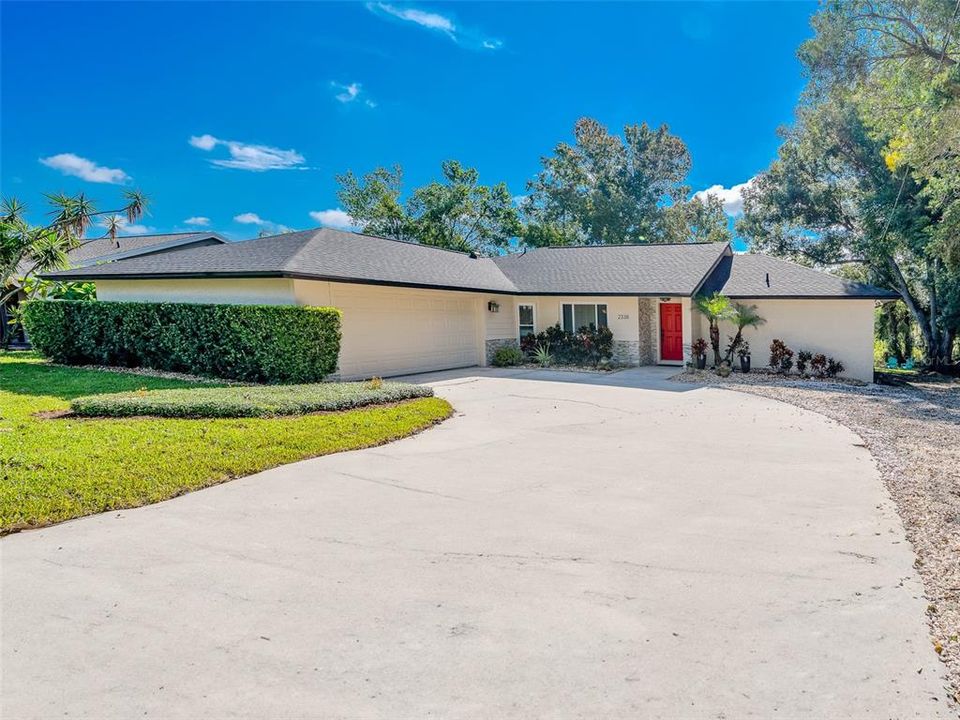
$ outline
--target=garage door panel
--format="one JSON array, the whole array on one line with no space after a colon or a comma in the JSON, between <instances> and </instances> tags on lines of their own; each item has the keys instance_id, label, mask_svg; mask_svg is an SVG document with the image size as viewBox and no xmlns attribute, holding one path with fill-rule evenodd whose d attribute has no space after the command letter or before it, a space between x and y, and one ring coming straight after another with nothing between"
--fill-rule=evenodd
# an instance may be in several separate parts
<instances>
[{"instance_id":1,"label":"garage door panel","mask_svg":"<svg viewBox=\"0 0 960 720\"><path fill-rule=\"evenodd\" d=\"M334 290L332 303L343 311L343 338L340 361L340 374L345 377L379 375L387 376L477 364L480 356L479 341L479 304L474 298L451 296L439 291L399 290L371 287L350 286Z\"/></svg>"}]
</instances>

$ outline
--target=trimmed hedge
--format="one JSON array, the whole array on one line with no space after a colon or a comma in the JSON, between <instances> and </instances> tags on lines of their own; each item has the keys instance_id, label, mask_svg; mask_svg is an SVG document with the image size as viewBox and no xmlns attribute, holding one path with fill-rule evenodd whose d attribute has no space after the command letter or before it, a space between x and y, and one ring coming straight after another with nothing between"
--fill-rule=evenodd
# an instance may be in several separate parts
<instances>
[{"instance_id":1,"label":"trimmed hedge","mask_svg":"<svg viewBox=\"0 0 960 720\"><path fill-rule=\"evenodd\" d=\"M336 370L341 338L341 312L334 308L289 306L42 300L31 300L23 304L23 322L33 347L47 357L62 364L138 367L255 382L317 382Z\"/></svg>"},{"instance_id":2,"label":"trimmed hedge","mask_svg":"<svg viewBox=\"0 0 960 720\"><path fill-rule=\"evenodd\" d=\"M83 416L112 417L150 416L186 418L266 417L303 414L322 411L340 411L371 405L388 403L433 396L433 390L428 387L396 382L363 382L261 386L232 386L226 387L146 390L75 398L70 404L74 413Z\"/></svg>"}]
</instances>

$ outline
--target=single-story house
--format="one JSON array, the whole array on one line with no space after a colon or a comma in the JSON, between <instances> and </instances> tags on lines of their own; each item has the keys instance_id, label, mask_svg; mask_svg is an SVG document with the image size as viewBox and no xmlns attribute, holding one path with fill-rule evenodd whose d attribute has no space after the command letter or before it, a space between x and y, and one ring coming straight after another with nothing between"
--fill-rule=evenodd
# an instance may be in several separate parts
<instances>
[{"instance_id":1,"label":"single-story house","mask_svg":"<svg viewBox=\"0 0 960 720\"><path fill-rule=\"evenodd\" d=\"M227 239L215 232L192 232L110 237L102 237L84 241L66 254L68 267L79 268L137 256L159 254L189 248L201 247L226 243ZM0 307L0 340L4 340L4 333L9 331L7 321L10 313L10 309L27 297L19 285L21 277L32 271L32 262L28 259L19 264L13 275L13 284L1 290L0 295L4 295L12 289L20 290ZM23 344L26 340L21 336L13 339Z\"/></svg>"},{"instance_id":2,"label":"single-story house","mask_svg":"<svg viewBox=\"0 0 960 720\"><path fill-rule=\"evenodd\" d=\"M572 330L590 323L609 326L615 340L615 361L630 365L682 365L690 356L691 341L707 335L708 327L691 300L697 294L719 291L738 301L756 305L767 324L744 333L754 349L755 365L766 365L767 345L777 336L793 348L825 353L845 363L848 376L871 381L873 364L873 313L876 301L895 298L892 293L767 256L733 253L728 243L626 245L544 248L486 258L428 246L324 228L120 261L50 274L57 279L95 281L99 300L330 305L343 311L343 337L338 371L341 378L385 376L487 364L498 347L516 344L521 336L557 324Z\"/></svg>"}]
</instances>

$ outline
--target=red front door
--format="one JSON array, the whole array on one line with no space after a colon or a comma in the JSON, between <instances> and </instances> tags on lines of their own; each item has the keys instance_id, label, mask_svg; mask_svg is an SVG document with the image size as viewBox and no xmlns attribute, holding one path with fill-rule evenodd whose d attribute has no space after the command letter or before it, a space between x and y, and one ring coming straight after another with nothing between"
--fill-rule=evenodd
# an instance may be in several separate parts
<instances>
[{"instance_id":1,"label":"red front door","mask_svg":"<svg viewBox=\"0 0 960 720\"><path fill-rule=\"evenodd\" d=\"M660 335L661 359L667 361L681 361L683 357L682 336L682 318L681 303L660 303Z\"/></svg>"}]
</instances>

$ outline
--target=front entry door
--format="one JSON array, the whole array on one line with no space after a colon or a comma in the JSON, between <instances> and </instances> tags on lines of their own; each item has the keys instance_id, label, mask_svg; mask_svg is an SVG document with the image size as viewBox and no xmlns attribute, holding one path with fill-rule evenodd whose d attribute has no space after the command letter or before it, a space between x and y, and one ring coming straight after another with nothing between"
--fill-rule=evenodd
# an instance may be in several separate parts
<instances>
[{"instance_id":1,"label":"front entry door","mask_svg":"<svg viewBox=\"0 0 960 720\"><path fill-rule=\"evenodd\" d=\"M683 357L682 336L682 314L681 303L660 303L660 338L661 360L668 361L682 361Z\"/></svg>"}]
</instances>

